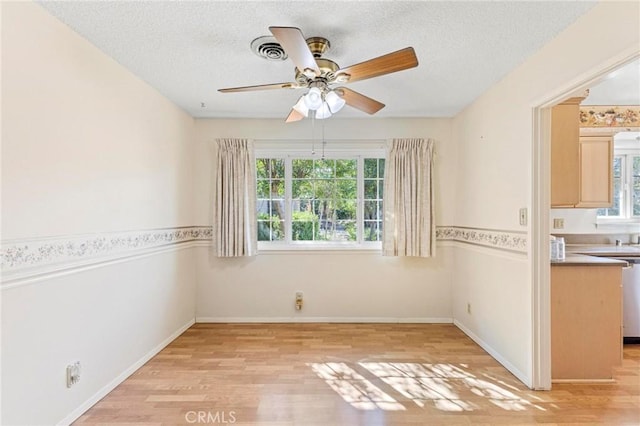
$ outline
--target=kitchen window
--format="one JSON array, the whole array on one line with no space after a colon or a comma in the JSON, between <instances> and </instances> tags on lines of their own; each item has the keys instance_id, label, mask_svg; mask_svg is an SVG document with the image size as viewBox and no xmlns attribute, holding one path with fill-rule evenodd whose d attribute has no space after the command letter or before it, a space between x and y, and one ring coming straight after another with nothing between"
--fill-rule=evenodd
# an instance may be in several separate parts
<instances>
[{"instance_id":1,"label":"kitchen window","mask_svg":"<svg viewBox=\"0 0 640 426\"><path fill-rule=\"evenodd\" d=\"M287 152L263 154L256 152L257 192L257 221L259 249L316 249L320 248L347 249L380 249L383 223L383 193L385 160L378 152L367 155L357 155L340 153L328 154L321 158L317 155L293 155Z\"/></svg>"},{"instance_id":2,"label":"kitchen window","mask_svg":"<svg viewBox=\"0 0 640 426\"><path fill-rule=\"evenodd\" d=\"M627 222L628 221L640 221L640 150L618 150L614 156L613 165L613 207L597 209L598 220Z\"/></svg>"}]
</instances>

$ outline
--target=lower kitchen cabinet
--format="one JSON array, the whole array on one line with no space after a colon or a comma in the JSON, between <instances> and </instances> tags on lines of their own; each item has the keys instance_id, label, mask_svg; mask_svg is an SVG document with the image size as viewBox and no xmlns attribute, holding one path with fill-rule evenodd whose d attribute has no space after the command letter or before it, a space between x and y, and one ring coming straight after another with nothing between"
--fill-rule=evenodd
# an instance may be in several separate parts
<instances>
[{"instance_id":1,"label":"lower kitchen cabinet","mask_svg":"<svg viewBox=\"0 0 640 426\"><path fill-rule=\"evenodd\" d=\"M551 265L551 368L553 381L612 380L614 366L620 365L622 358L622 265Z\"/></svg>"}]
</instances>

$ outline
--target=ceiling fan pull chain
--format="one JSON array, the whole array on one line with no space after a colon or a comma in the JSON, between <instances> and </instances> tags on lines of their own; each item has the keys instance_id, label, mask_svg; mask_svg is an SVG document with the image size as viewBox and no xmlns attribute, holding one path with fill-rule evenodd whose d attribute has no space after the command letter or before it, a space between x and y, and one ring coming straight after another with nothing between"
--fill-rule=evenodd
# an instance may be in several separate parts
<instances>
[{"instance_id":1,"label":"ceiling fan pull chain","mask_svg":"<svg viewBox=\"0 0 640 426\"><path fill-rule=\"evenodd\" d=\"M312 124L312 140L311 155L315 155L315 110L311 110L310 112Z\"/></svg>"},{"instance_id":2,"label":"ceiling fan pull chain","mask_svg":"<svg viewBox=\"0 0 640 426\"><path fill-rule=\"evenodd\" d=\"M325 124L323 120L322 125L322 158L324 161L325 157L325 148L326 144L325 133Z\"/></svg>"}]
</instances>

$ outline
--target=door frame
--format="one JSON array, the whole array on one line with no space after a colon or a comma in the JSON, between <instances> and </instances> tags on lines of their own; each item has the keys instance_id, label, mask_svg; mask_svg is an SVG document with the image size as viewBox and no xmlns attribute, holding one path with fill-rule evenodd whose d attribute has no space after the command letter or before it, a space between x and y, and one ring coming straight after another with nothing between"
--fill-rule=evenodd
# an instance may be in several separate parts
<instances>
[{"instance_id":1,"label":"door frame","mask_svg":"<svg viewBox=\"0 0 640 426\"><path fill-rule=\"evenodd\" d=\"M579 95L617 69L640 57L640 51L635 47L626 50L595 66L559 88L540 97L533 105L532 111L533 125L532 149L531 226L529 230L532 288L532 389L547 390L551 389L551 334L550 301L550 255L549 251L550 217L550 164L551 107L567 98Z\"/></svg>"}]
</instances>

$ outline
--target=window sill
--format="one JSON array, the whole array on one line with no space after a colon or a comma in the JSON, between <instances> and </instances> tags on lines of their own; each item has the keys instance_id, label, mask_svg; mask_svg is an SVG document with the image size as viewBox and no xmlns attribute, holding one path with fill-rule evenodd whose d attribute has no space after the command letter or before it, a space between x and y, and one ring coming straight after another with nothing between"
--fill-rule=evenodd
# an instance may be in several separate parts
<instances>
[{"instance_id":1,"label":"window sill","mask_svg":"<svg viewBox=\"0 0 640 426\"><path fill-rule=\"evenodd\" d=\"M347 253L381 253L382 250L381 243L363 244L316 244L307 244L303 243L299 244L270 244L258 243L258 254L267 254L272 253L276 254L289 253L303 253L307 254L312 253L330 253L334 252Z\"/></svg>"},{"instance_id":2,"label":"window sill","mask_svg":"<svg viewBox=\"0 0 640 426\"><path fill-rule=\"evenodd\" d=\"M596 228L603 228L625 230L629 228L630 231L637 230L640 225L640 218L627 219L621 218L609 218L611 219L598 218L596 221Z\"/></svg>"}]
</instances>

